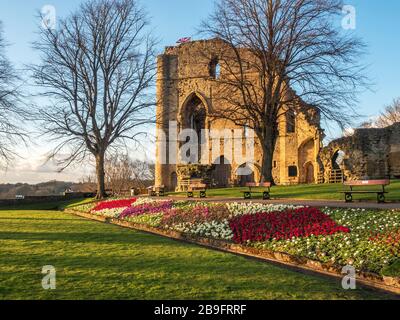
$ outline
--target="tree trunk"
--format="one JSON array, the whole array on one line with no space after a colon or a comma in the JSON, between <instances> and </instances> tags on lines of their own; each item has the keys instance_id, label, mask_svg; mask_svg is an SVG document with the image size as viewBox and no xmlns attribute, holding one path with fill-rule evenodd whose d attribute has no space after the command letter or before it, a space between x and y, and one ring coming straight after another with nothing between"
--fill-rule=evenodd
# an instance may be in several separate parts
<instances>
[{"instance_id":1,"label":"tree trunk","mask_svg":"<svg viewBox=\"0 0 400 320\"><path fill-rule=\"evenodd\" d=\"M96 199L104 199L107 195L106 196L105 183L105 157L104 153L100 153L96 155L96 166L97 186L97 192Z\"/></svg>"},{"instance_id":2,"label":"tree trunk","mask_svg":"<svg viewBox=\"0 0 400 320\"><path fill-rule=\"evenodd\" d=\"M274 180L272 172L273 164L273 152L272 152L268 149L263 148L262 166L261 169L261 178L262 182L270 182L274 185Z\"/></svg>"},{"instance_id":3,"label":"tree trunk","mask_svg":"<svg viewBox=\"0 0 400 320\"><path fill-rule=\"evenodd\" d=\"M261 178L261 182L270 182L273 184L275 183L274 178L272 173L273 167L273 161L275 150L276 143L277 139L277 135L275 133L273 128L267 128L263 130L262 137L259 137L261 142L263 153L262 157Z\"/></svg>"}]
</instances>

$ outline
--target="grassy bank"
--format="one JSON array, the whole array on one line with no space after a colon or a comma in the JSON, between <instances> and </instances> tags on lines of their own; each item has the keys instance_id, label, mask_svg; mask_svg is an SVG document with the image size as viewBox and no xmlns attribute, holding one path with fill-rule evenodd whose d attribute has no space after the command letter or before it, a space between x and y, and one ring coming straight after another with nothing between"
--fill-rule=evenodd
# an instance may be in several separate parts
<instances>
[{"instance_id":1,"label":"grassy bank","mask_svg":"<svg viewBox=\"0 0 400 320\"><path fill-rule=\"evenodd\" d=\"M339 282L324 278L306 275L275 266L170 240L109 225L88 221L55 211L24 210L26 211L0 211L0 240L2 249L0 253L0 299L380 299L386 296L368 290L344 291ZM41 270L44 265L53 265L57 271L57 289L53 291L42 290L41 281L42 277Z\"/></svg>"}]
</instances>

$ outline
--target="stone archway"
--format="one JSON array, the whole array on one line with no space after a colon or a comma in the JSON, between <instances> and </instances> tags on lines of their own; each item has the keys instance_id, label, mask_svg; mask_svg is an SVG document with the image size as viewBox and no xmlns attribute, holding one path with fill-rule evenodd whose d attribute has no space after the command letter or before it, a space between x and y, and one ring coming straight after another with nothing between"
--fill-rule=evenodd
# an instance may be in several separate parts
<instances>
[{"instance_id":1,"label":"stone archway","mask_svg":"<svg viewBox=\"0 0 400 320\"><path fill-rule=\"evenodd\" d=\"M341 170L342 165L344 160L345 154L345 152L341 150L338 150L333 154L332 159L332 170Z\"/></svg>"},{"instance_id":2,"label":"stone archway","mask_svg":"<svg viewBox=\"0 0 400 320\"><path fill-rule=\"evenodd\" d=\"M302 143L298 150L299 171L299 182L305 184L315 183L315 165L316 161L315 146L315 139L308 139ZM314 170L313 171L311 176L310 170Z\"/></svg>"},{"instance_id":3,"label":"stone archway","mask_svg":"<svg viewBox=\"0 0 400 320\"><path fill-rule=\"evenodd\" d=\"M190 155L190 150L186 157L190 159L189 163L199 163L202 158L202 143L205 142L204 130L206 129L207 117L207 108L205 100L202 96L196 93L192 93L185 101L181 109L180 116L181 130L187 129L191 129L195 133L197 137L198 149L197 148L198 154L196 155ZM188 136L186 142L190 141Z\"/></svg>"},{"instance_id":4,"label":"stone archway","mask_svg":"<svg viewBox=\"0 0 400 320\"><path fill-rule=\"evenodd\" d=\"M252 183L256 182L257 179L259 179L260 173L260 168L254 164L252 163L244 163L237 168L235 172L236 179L236 184L239 186L243 187L248 183Z\"/></svg>"}]
</instances>

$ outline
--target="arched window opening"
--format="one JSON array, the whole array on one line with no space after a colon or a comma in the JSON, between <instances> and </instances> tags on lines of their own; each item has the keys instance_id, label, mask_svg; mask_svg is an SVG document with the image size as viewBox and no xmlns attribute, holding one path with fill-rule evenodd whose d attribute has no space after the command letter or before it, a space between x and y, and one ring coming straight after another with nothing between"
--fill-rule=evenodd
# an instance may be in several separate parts
<instances>
[{"instance_id":1,"label":"arched window opening","mask_svg":"<svg viewBox=\"0 0 400 320\"><path fill-rule=\"evenodd\" d=\"M219 79L221 74L221 67L219 62L217 58L214 58L210 63L210 76L215 79Z\"/></svg>"},{"instance_id":2,"label":"arched window opening","mask_svg":"<svg viewBox=\"0 0 400 320\"><path fill-rule=\"evenodd\" d=\"M202 143L206 143L205 138L205 134L207 114L206 108L203 102L197 95L193 95L190 100L186 103L182 109L182 114L183 118L182 129L193 129L192 134L196 136L197 145L198 151L197 155L192 155L189 149L186 153L186 158L191 159L189 163L198 163L201 159ZM190 137L186 137L186 143L189 143Z\"/></svg>"},{"instance_id":3,"label":"arched window opening","mask_svg":"<svg viewBox=\"0 0 400 320\"><path fill-rule=\"evenodd\" d=\"M296 129L296 115L294 111L290 110L286 113L286 125L287 133L295 133Z\"/></svg>"},{"instance_id":4,"label":"arched window opening","mask_svg":"<svg viewBox=\"0 0 400 320\"><path fill-rule=\"evenodd\" d=\"M341 170L342 165L344 161L345 155L344 151L338 150L334 155L332 159L332 169L335 170Z\"/></svg>"}]
</instances>

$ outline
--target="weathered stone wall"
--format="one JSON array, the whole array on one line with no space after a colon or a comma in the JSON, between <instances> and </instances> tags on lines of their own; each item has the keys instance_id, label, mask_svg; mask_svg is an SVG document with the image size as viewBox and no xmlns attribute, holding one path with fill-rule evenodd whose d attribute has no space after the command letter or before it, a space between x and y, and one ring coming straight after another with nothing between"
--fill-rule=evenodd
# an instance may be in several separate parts
<instances>
[{"instance_id":1,"label":"weathered stone wall","mask_svg":"<svg viewBox=\"0 0 400 320\"><path fill-rule=\"evenodd\" d=\"M397 124L392 126L387 129L389 132L389 138L388 140L389 148L388 163L390 176L393 178L400 178L400 123Z\"/></svg>"},{"instance_id":2,"label":"weathered stone wall","mask_svg":"<svg viewBox=\"0 0 400 320\"><path fill-rule=\"evenodd\" d=\"M157 127L167 133L168 142L168 127L169 121L178 121L178 131L185 128L187 106L194 99L201 102L204 106L207 114L205 129L226 129L230 130L242 129L229 120L212 119L211 115L219 108L224 108L224 104L215 98L218 91L218 83L210 73L210 62L221 53L223 44L217 40L206 40L187 43L174 47L167 47L164 54L160 55L158 59L157 92L157 114L158 122ZM296 129L294 133L286 133L286 117L281 117L279 128L280 135L278 139L275 152L273 174L277 184L295 184L308 181L305 176L307 170L313 170L313 174L308 174L314 181L320 169L318 161L318 156L321 145L322 132L320 128L320 115L312 108L296 115ZM161 145L157 142L156 169L156 185L164 185L170 190L175 187L171 177L176 177L177 165L161 164L166 162L165 155L161 153ZM256 138L255 156L254 162L249 165L253 171L255 181L259 180L262 157L260 142ZM244 164L228 158L230 165L230 176L228 184L238 184L237 169ZM213 164L223 152L223 144L217 156L213 154L213 150L209 150L208 164ZM298 172L297 177L289 177L289 166L297 166ZM167 149L167 154L175 151L177 155L179 150L171 150ZM160 132L156 139L160 141ZM306 155L302 155L304 146Z\"/></svg>"},{"instance_id":3,"label":"weathered stone wall","mask_svg":"<svg viewBox=\"0 0 400 320\"><path fill-rule=\"evenodd\" d=\"M342 151L345 155L343 163L340 165L345 177L349 180L392 178L400 178L400 124L396 124L390 127L381 129L357 129L353 135L336 140L330 143L327 147L322 149L320 156L323 165L325 176L325 181L329 181L329 175L333 167L332 159L337 151Z\"/></svg>"}]
</instances>

